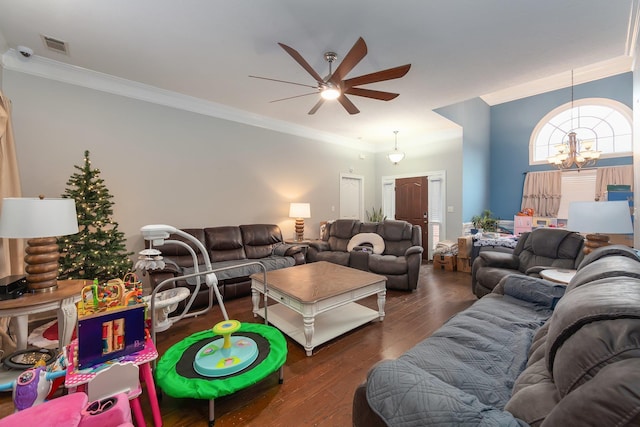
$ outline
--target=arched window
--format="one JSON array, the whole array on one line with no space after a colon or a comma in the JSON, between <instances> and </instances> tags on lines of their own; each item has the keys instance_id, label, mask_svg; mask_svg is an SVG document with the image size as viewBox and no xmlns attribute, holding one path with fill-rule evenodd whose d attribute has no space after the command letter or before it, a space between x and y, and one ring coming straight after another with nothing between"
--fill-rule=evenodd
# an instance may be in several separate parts
<instances>
[{"instance_id":1,"label":"arched window","mask_svg":"<svg viewBox=\"0 0 640 427\"><path fill-rule=\"evenodd\" d=\"M600 158L622 157L632 155L632 112L630 108L617 101L604 98L589 98L578 100L562 105L545 115L537 125L532 133L529 146L529 165L547 164L547 158L556 154L556 145L566 143L568 139L567 134L572 130L576 133L578 141L593 141L592 149L602 152Z\"/></svg>"}]
</instances>

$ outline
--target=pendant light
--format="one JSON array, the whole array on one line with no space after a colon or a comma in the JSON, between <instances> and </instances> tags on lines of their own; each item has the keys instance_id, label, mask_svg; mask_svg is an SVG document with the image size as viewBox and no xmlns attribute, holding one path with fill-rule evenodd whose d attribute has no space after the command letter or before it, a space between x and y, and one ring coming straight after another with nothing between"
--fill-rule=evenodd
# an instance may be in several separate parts
<instances>
[{"instance_id":1,"label":"pendant light","mask_svg":"<svg viewBox=\"0 0 640 427\"><path fill-rule=\"evenodd\" d=\"M402 160L403 160L405 156L404 152L399 151L397 145L397 138L398 130L394 131L395 137L395 147L393 151L387 154L387 159L388 157L389 161L396 165Z\"/></svg>"}]
</instances>

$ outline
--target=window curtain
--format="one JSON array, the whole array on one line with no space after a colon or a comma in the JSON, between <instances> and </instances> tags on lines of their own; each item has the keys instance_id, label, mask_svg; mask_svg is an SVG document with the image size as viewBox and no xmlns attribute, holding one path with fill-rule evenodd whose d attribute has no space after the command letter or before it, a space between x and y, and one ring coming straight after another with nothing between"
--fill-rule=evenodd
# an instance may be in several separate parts
<instances>
[{"instance_id":1,"label":"window curtain","mask_svg":"<svg viewBox=\"0 0 640 427\"><path fill-rule=\"evenodd\" d=\"M530 208L534 210L534 215L539 216L552 217L556 216L560 205L561 189L561 171L529 172L526 175L523 190L521 209Z\"/></svg>"},{"instance_id":2,"label":"window curtain","mask_svg":"<svg viewBox=\"0 0 640 427\"><path fill-rule=\"evenodd\" d=\"M21 190L17 160L11 122L11 102L0 91L0 210L2 205L2 199L9 197L21 197ZM5 277L11 275L24 274L23 260L24 252L24 245L22 239L6 239L0 238L0 277ZM0 319L0 346L5 355L16 350L15 342L8 334L9 318L4 317Z\"/></svg>"},{"instance_id":3,"label":"window curtain","mask_svg":"<svg viewBox=\"0 0 640 427\"><path fill-rule=\"evenodd\" d=\"M595 200L597 201L605 199L608 185L631 185L631 191L633 191L633 165L624 165L626 166L602 167L597 168L596 179Z\"/></svg>"}]
</instances>

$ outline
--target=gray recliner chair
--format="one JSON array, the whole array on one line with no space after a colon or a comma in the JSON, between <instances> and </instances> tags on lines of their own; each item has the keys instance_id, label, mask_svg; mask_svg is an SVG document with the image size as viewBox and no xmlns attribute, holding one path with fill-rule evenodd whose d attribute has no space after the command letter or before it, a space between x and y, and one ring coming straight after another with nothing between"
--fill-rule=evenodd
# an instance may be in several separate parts
<instances>
[{"instance_id":1,"label":"gray recliner chair","mask_svg":"<svg viewBox=\"0 0 640 427\"><path fill-rule=\"evenodd\" d=\"M552 268L577 269L584 256L583 252L584 238L578 233L561 229L547 228L540 228L521 235L513 253L505 253L488 251L480 252L472 267L472 291L479 298L491 292L502 278L511 274L527 275L537 277L542 270Z\"/></svg>"}]
</instances>

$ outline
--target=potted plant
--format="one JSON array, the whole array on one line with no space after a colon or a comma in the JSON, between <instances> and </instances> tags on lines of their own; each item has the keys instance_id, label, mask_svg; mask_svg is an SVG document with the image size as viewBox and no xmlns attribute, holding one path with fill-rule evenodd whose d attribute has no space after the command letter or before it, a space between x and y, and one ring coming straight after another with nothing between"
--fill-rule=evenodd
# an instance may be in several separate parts
<instances>
[{"instance_id":1,"label":"potted plant","mask_svg":"<svg viewBox=\"0 0 640 427\"><path fill-rule=\"evenodd\" d=\"M478 230L482 230L488 232L496 232L498 225L498 219L493 217L493 213L489 210L485 208L481 215L476 215L471 218L471 222L473 223L474 229Z\"/></svg>"},{"instance_id":2,"label":"potted plant","mask_svg":"<svg viewBox=\"0 0 640 427\"><path fill-rule=\"evenodd\" d=\"M384 215L381 206L377 211L373 206L372 209L371 213L368 211L366 211L367 221L370 222L381 222L385 220L386 216Z\"/></svg>"}]
</instances>

